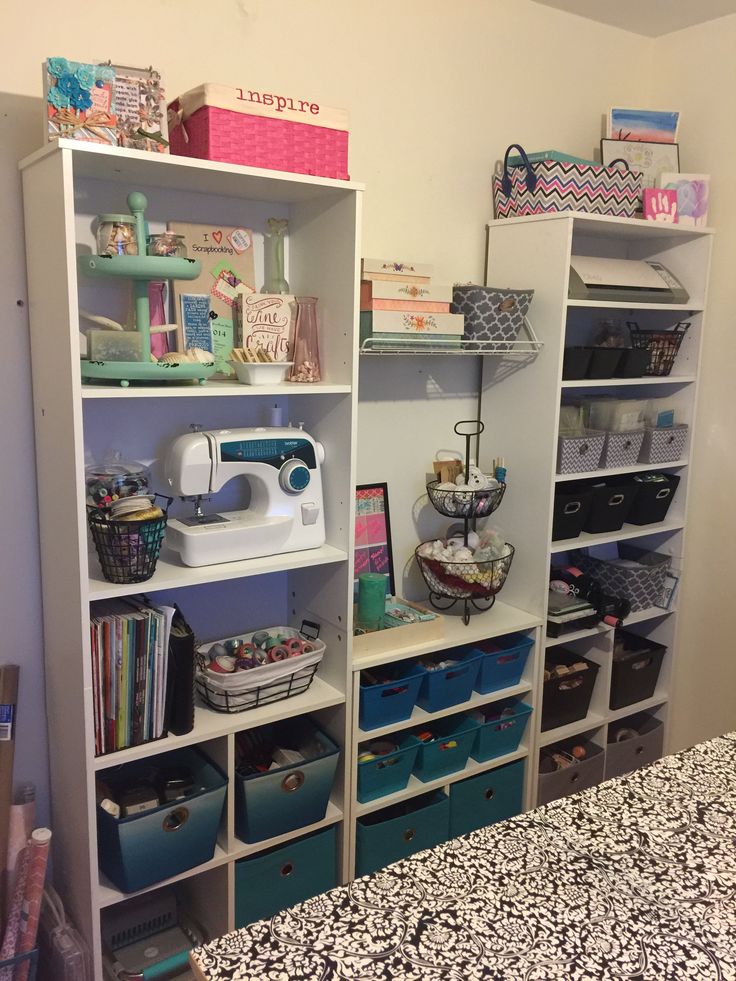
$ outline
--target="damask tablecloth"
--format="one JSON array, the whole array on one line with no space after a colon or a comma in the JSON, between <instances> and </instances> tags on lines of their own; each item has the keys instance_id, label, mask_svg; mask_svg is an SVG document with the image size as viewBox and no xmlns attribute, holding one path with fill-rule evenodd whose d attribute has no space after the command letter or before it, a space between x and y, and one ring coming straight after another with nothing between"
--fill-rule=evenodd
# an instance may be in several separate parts
<instances>
[{"instance_id":1,"label":"damask tablecloth","mask_svg":"<svg viewBox=\"0 0 736 981\"><path fill-rule=\"evenodd\" d=\"M201 947L191 954L195 974L209 981L509 981L736 981L736 732L664 759L643 770L431 849Z\"/></svg>"}]
</instances>

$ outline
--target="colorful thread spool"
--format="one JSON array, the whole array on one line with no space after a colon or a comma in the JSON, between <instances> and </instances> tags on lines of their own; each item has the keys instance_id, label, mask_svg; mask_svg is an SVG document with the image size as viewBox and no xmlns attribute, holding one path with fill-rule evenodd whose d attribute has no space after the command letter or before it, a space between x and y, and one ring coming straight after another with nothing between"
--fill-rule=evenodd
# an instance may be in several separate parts
<instances>
[{"instance_id":1,"label":"colorful thread spool","mask_svg":"<svg viewBox=\"0 0 736 981\"><path fill-rule=\"evenodd\" d=\"M303 652L304 646L301 640L297 638L289 638L284 642L283 646L286 647L289 652L289 656L294 656Z\"/></svg>"},{"instance_id":2,"label":"colorful thread spool","mask_svg":"<svg viewBox=\"0 0 736 981\"><path fill-rule=\"evenodd\" d=\"M284 645L277 645L270 648L268 655L268 659L272 662L276 662L284 660L289 657L289 651Z\"/></svg>"},{"instance_id":3,"label":"colorful thread spool","mask_svg":"<svg viewBox=\"0 0 736 981\"><path fill-rule=\"evenodd\" d=\"M256 647L252 642L244 642L239 646L236 657L237 656L241 658L253 657L255 655Z\"/></svg>"},{"instance_id":4,"label":"colorful thread spool","mask_svg":"<svg viewBox=\"0 0 736 981\"><path fill-rule=\"evenodd\" d=\"M228 674L235 672L236 659L229 655L217 656L214 661L211 662L209 669L216 673Z\"/></svg>"},{"instance_id":5,"label":"colorful thread spool","mask_svg":"<svg viewBox=\"0 0 736 981\"><path fill-rule=\"evenodd\" d=\"M266 651L270 651L273 647L279 646L279 642L275 636L269 636L263 645Z\"/></svg>"}]
</instances>

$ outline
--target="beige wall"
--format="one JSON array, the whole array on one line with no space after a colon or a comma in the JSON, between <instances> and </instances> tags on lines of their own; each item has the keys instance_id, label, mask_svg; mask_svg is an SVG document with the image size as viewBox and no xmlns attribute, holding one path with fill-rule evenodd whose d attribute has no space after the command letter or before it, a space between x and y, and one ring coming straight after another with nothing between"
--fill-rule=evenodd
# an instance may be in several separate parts
<instances>
[{"instance_id":1,"label":"beige wall","mask_svg":"<svg viewBox=\"0 0 736 981\"><path fill-rule=\"evenodd\" d=\"M736 592L732 578L736 540L736 513L733 502L736 483L736 456L733 451L736 428L736 320L733 288L736 262L736 180L733 169L736 158L736 128L731 124L736 93L736 14L658 39L654 42L651 96L657 106L681 110L681 171L712 174L712 194L709 223L716 227L699 401L697 443L691 477L687 548L687 576L680 602L679 664L672 718L673 748L678 748L736 727L736 647L731 619Z\"/></svg>"}]
</instances>

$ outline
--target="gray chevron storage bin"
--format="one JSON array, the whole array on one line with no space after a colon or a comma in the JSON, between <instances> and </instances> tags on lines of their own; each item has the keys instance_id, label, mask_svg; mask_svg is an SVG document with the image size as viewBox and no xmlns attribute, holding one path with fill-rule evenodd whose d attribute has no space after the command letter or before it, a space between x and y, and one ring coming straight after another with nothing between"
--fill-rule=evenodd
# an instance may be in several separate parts
<instances>
[{"instance_id":1,"label":"gray chevron storage bin","mask_svg":"<svg viewBox=\"0 0 736 981\"><path fill-rule=\"evenodd\" d=\"M687 438L688 427L685 423L667 428L647 428L645 431L640 455L639 462L653 464L678 461L682 456Z\"/></svg>"},{"instance_id":2,"label":"gray chevron storage bin","mask_svg":"<svg viewBox=\"0 0 736 981\"><path fill-rule=\"evenodd\" d=\"M518 336L525 319L534 294L534 290L521 290L505 289L475 285L454 286L451 312L463 314L465 319L465 335L467 340L476 341L499 341L514 342Z\"/></svg>"},{"instance_id":3,"label":"gray chevron storage bin","mask_svg":"<svg viewBox=\"0 0 736 981\"><path fill-rule=\"evenodd\" d=\"M672 561L671 556L620 543L618 547L618 559L600 559L590 556L584 551L570 552L570 562L584 573L598 580L604 592L630 600L632 612L642 611L659 605L662 601L666 580Z\"/></svg>"}]
</instances>

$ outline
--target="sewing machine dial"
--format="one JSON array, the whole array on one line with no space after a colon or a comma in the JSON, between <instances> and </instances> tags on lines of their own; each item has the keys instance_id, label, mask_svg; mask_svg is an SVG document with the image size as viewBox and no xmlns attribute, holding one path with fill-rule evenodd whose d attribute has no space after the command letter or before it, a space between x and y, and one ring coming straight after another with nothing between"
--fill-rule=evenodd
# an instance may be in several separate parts
<instances>
[{"instance_id":1,"label":"sewing machine dial","mask_svg":"<svg viewBox=\"0 0 736 981\"><path fill-rule=\"evenodd\" d=\"M310 482L311 477L309 469L304 463L297 459L292 459L285 462L281 468L279 474L279 483L283 490L292 493L300 493L306 489Z\"/></svg>"}]
</instances>

